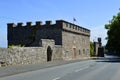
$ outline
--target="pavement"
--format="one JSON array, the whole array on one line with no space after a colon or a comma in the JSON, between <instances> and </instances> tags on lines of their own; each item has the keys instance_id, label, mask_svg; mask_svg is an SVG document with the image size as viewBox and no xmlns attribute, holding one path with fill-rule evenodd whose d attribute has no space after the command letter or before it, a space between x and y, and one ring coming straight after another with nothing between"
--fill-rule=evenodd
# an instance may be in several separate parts
<instances>
[{"instance_id":1,"label":"pavement","mask_svg":"<svg viewBox=\"0 0 120 80\"><path fill-rule=\"evenodd\" d=\"M77 62L88 60L92 59L96 59L95 58L91 58L87 59L88 58L84 59L72 60L67 61L65 60L59 60L47 62L38 64L32 64L24 65L14 66L0 67L0 77L10 76L13 75L21 73L33 71L42 69L46 68L50 68L51 67L63 65L72 63Z\"/></svg>"}]
</instances>

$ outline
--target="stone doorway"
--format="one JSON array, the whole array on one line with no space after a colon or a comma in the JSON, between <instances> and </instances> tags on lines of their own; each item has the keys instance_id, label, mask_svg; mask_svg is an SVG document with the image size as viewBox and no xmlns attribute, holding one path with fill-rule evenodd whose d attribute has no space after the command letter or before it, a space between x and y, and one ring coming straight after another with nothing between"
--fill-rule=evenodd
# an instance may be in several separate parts
<instances>
[{"instance_id":1,"label":"stone doorway","mask_svg":"<svg viewBox=\"0 0 120 80\"><path fill-rule=\"evenodd\" d=\"M73 55L75 59L76 57L77 54L76 53L76 48L73 48Z\"/></svg>"},{"instance_id":2,"label":"stone doorway","mask_svg":"<svg viewBox=\"0 0 120 80\"><path fill-rule=\"evenodd\" d=\"M50 46L48 46L47 51L47 61L51 61L52 59L52 50Z\"/></svg>"}]
</instances>

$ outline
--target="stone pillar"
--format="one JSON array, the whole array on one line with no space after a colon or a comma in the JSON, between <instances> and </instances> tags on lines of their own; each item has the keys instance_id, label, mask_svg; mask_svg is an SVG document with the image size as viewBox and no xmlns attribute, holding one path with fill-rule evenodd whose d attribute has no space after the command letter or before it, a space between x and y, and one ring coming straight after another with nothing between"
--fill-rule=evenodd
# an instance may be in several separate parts
<instances>
[{"instance_id":1,"label":"stone pillar","mask_svg":"<svg viewBox=\"0 0 120 80\"><path fill-rule=\"evenodd\" d=\"M98 38L98 45L99 43L98 51L98 55L96 56L100 57L104 57L104 47L102 47L101 38Z\"/></svg>"}]
</instances>

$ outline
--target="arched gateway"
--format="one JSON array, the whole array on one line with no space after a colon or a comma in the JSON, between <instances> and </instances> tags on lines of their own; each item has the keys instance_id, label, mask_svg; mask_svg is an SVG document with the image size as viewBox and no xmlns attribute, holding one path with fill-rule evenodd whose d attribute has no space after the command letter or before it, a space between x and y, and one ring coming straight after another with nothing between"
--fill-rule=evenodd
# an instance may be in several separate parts
<instances>
[{"instance_id":1,"label":"arched gateway","mask_svg":"<svg viewBox=\"0 0 120 80\"><path fill-rule=\"evenodd\" d=\"M48 46L47 49L47 61L51 61L52 59L52 50L50 46Z\"/></svg>"}]
</instances>

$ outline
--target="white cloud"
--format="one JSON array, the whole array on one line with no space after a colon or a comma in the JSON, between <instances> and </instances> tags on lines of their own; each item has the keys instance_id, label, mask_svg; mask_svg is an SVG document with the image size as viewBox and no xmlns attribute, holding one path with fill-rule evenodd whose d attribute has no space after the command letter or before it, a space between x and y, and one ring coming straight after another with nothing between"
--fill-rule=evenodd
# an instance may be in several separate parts
<instances>
[{"instance_id":1,"label":"white cloud","mask_svg":"<svg viewBox=\"0 0 120 80\"><path fill-rule=\"evenodd\" d=\"M92 40L97 41L97 38L100 37L102 38L102 44L104 45L108 42L104 39L107 37L107 31L104 27L104 26L105 25L101 26L94 27L90 29L91 31L91 35L90 40L92 41L94 41Z\"/></svg>"}]
</instances>

